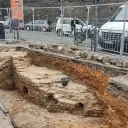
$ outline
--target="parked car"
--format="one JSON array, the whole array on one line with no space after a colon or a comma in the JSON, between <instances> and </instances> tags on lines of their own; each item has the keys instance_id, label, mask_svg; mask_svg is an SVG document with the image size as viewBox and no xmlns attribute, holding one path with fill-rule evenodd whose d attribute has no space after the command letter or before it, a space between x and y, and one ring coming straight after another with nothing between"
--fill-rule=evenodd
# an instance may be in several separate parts
<instances>
[{"instance_id":1,"label":"parked car","mask_svg":"<svg viewBox=\"0 0 128 128\"><path fill-rule=\"evenodd\" d=\"M99 42L100 46L104 49L111 50L119 51L120 49L121 40L123 31L124 21L125 17L124 19L125 11L125 6L123 5L124 6L120 6L109 21L103 25L101 26L99 34L100 38L99 37ZM124 50L128 52L128 14L127 12L125 27L125 37L124 46Z\"/></svg>"},{"instance_id":2,"label":"parked car","mask_svg":"<svg viewBox=\"0 0 128 128\"><path fill-rule=\"evenodd\" d=\"M32 30L33 30L33 26L34 26L34 30L41 31L45 31L43 32L50 31L51 31L51 22L47 20L35 20L34 22L32 21L29 23L25 25L25 29L29 31Z\"/></svg>"},{"instance_id":3,"label":"parked car","mask_svg":"<svg viewBox=\"0 0 128 128\"><path fill-rule=\"evenodd\" d=\"M81 20L77 18L73 19L75 18L65 18L64 16L63 21L63 23L60 22L62 21L61 18L58 18L56 26L56 31L58 36L63 35L61 34L67 35L65 36L72 35L74 32L74 28L73 27L75 27L75 28L78 32L79 29L81 31L82 28L84 31L88 29L94 27L92 25L88 25L87 27L87 23L86 23ZM75 26L71 26L73 25L72 24L75 20Z\"/></svg>"},{"instance_id":4,"label":"parked car","mask_svg":"<svg viewBox=\"0 0 128 128\"><path fill-rule=\"evenodd\" d=\"M6 20L3 20L1 21L0 22L1 23L4 25L4 28L9 28L10 24L10 21Z\"/></svg>"}]
</instances>

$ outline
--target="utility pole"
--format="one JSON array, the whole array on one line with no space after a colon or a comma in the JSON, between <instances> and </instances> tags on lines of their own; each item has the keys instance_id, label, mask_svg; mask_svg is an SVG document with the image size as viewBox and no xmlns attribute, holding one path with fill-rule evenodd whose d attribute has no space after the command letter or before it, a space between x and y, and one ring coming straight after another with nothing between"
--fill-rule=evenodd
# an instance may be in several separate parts
<instances>
[{"instance_id":1,"label":"utility pole","mask_svg":"<svg viewBox=\"0 0 128 128\"><path fill-rule=\"evenodd\" d=\"M97 38L97 10L98 12L97 4L99 4L99 0L95 0L95 12L96 10L95 17L95 29L94 42L94 52L97 52L97 41L98 43Z\"/></svg>"}]
</instances>

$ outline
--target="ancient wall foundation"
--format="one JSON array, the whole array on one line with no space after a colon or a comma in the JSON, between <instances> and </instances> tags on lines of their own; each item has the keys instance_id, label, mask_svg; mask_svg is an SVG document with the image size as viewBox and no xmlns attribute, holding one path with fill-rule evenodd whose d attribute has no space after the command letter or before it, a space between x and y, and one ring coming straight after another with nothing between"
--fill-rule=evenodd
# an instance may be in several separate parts
<instances>
[{"instance_id":1,"label":"ancient wall foundation","mask_svg":"<svg viewBox=\"0 0 128 128\"><path fill-rule=\"evenodd\" d=\"M15 49L10 52L8 51L1 51L1 55L5 59L2 59L0 64L1 70L1 75L5 73L4 77L0 77L1 84L1 88L5 89L9 89L14 87L21 93L23 97L33 102L42 106L51 112L68 112L70 113L84 116L86 118L87 116L99 118L104 118L105 123L109 124L110 127L124 128L125 128L128 117L128 107L126 103L121 99L120 100L113 96L107 91L108 85L108 80L112 74L106 74L100 70L99 72L97 68L92 68L91 62L74 59L69 56L64 56L53 53L46 52L42 51L38 51L34 49L17 48L15 51ZM67 87L63 87L61 83L61 77L64 75L68 76L69 82ZM8 79L13 81L11 82L15 84L7 84L5 75ZM96 63L93 67L99 64ZM117 126L116 122L118 122L118 127Z\"/></svg>"},{"instance_id":2,"label":"ancient wall foundation","mask_svg":"<svg viewBox=\"0 0 128 128\"><path fill-rule=\"evenodd\" d=\"M0 88L10 90L14 89L13 74L13 73L12 58L10 57L4 57L2 58L1 56L0 61Z\"/></svg>"}]
</instances>

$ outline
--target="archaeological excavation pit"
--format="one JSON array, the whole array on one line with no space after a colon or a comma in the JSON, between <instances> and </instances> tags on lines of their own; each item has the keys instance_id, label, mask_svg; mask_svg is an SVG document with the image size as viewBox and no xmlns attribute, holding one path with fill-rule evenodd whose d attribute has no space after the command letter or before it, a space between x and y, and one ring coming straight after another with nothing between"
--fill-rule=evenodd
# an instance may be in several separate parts
<instances>
[{"instance_id":1,"label":"archaeological excavation pit","mask_svg":"<svg viewBox=\"0 0 128 128\"><path fill-rule=\"evenodd\" d=\"M113 96L107 91L108 85L108 80L112 74L110 73L105 74L105 72L98 71L97 67L88 64L88 66L76 60L69 57L55 55L55 54L43 52L27 49L22 49L18 51L15 49L8 49L2 48L0 54L0 80L1 96L7 104L9 109L20 128L35 128L33 127L41 128L41 124L45 122L47 124L42 127L45 128L53 128L51 127L60 128L78 128L76 127L85 128L83 127L92 128L127 128L128 118L128 106L126 102L117 98ZM41 111L42 109L47 111L47 114L52 114L53 117L58 119L57 115L63 119L60 120L65 120L67 121L60 121L54 124L51 120L50 122L51 116L47 119L45 121L41 120L37 126L37 124L34 116L36 115L38 119L39 117L44 119L45 115L41 116ZM67 86L63 88L61 81L61 77L65 75L69 77L69 82ZM24 120L19 116L22 112L22 118L28 120L25 115L31 110L31 114L29 115L29 121L21 124L20 120ZM13 97L15 100L15 92L16 94L16 98L18 94L20 98L13 103ZM6 102L13 94L12 102L10 103ZM6 93L12 93L11 96L6 97ZM35 110L36 107L39 107L38 114ZM32 109L27 109L31 106L27 104L33 105ZM22 105L17 107L18 103ZM72 122L76 117L76 121ZM69 118L65 119L66 116ZM35 115L33 115L33 110ZM66 115L65 114L70 114Z\"/></svg>"}]
</instances>

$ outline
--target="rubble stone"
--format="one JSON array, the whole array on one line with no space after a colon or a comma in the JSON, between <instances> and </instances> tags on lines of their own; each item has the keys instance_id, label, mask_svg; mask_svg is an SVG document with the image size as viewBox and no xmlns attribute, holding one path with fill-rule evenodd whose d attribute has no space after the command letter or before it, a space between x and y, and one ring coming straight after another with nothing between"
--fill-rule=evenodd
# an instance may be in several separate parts
<instances>
[{"instance_id":1,"label":"rubble stone","mask_svg":"<svg viewBox=\"0 0 128 128\"><path fill-rule=\"evenodd\" d=\"M82 59L83 58L87 58L88 54L88 51L82 51L81 54Z\"/></svg>"}]
</instances>

